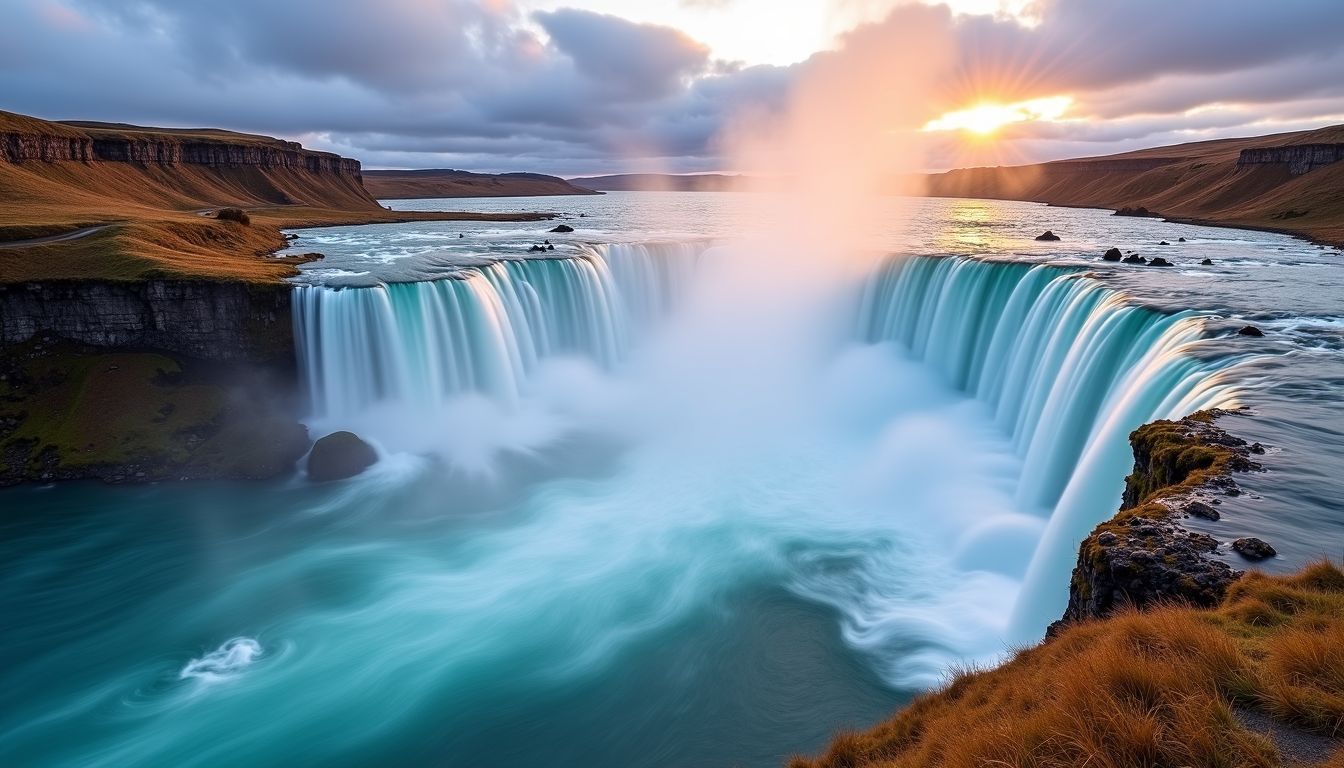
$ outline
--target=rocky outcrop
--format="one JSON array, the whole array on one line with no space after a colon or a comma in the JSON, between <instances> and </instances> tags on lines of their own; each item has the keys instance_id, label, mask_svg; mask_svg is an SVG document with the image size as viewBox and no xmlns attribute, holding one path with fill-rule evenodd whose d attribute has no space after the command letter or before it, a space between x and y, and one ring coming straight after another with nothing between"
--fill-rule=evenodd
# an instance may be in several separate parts
<instances>
[{"instance_id":1,"label":"rocky outcrop","mask_svg":"<svg viewBox=\"0 0 1344 768\"><path fill-rule=\"evenodd\" d=\"M306 429L296 420L299 407L289 286L203 281L155 280L136 283L81 281L0 285L0 485L94 478L113 483L197 479L266 479L290 473L309 445Z\"/></svg>"},{"instance_id":2,"label":"rocky outcrop","mask_svg":"<svg viewBox=\"0 0 1344 768\"><path fill-rule=\"evenodd\" d=\"M186 280L154 280L138 283L122 283L103 281L59 281L0 285L0 345L20 344L42 334L106 349L153 349L202 360L227 361L248 361L259 364L291 366L294 358L289 286Z\"/></svg>"},{"instance_id":3,"label":"rocky outcrop","mask_svg":"<svg viewBox=\"0 0 1344 768\"><path fill-rule=\"evenodd\" d=\"M1250 456L1259 449L1214 425L1222 411L1204 411L1177 422L1159 421L1140 428L1130 436L1136 464L1127 478L1120 513L1095 529L1081 545L1070 585L1070 598L1064 617L1051 628L1052 634L1070 622L1106 616L1123 606L1142 607L1160 602L1175 601L1210 607L1221 601L1229 585L1241 575L1217 555L1219 543L1209 535L1188 531L1179 522L1187 514L1217 520L1218 497L1240 493L1232 474L1260 469Z\"/></svg>"},{"instance_id":4,"label":"rocky outcrop","mask_svg":"<svg viewBox=\"0 0 1344 768\"><path fill-rule=\"evenodd\" d=\"M1260 165L1285 165L1290 175L1297 176L1344 159L1344 142L1330 144L1305 144L1275 147L1243 149L1239 154L1236 167L1243 168Z\"/></svg>"},{"instance_id":5,"label":"rocky outcrop","mask_svg":"<svg viewBox=\"0 0 1344 768\"><path fill-rule=\"evenodd\" d=\"M330 153L307 150L297 143L278 140L233 142L178 138L165 134L101 136L98 132L87 133L71 127L68 133L8 132L0 133L0 160L12 163L39 162L126 162L169 165L184 164L218 167L237 166L256 166L270 168L303 169L311 172L341 174L361 178L360 161Z\"/></svg>"},{"instance_id":6,"label":"rocky outcrop","mask_svg":"<svg viewBox=\"0 0 1344 768\"><path fill-rule=\"evenodd\" d=\"M352 432L340 431L321 437L313 446L307 462L308 480L315 482L326 482L348 478L359 474L378 461L376 450Z\"/></svg>"}]
</instances>

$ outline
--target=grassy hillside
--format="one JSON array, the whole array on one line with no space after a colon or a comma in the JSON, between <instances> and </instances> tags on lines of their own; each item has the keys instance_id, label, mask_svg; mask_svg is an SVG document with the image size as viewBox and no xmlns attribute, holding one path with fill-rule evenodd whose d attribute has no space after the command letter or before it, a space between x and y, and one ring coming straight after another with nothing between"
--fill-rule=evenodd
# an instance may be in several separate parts
<instances>
[{"instance_id":1,"label":"grassy hillside","mask_svg":"<svg viewBox=\"0 0 1344 768\"><path fill-rule=\"evenodd\" d=\"M1278 150L1344 143L1344 125L1310 131L1184 144L1100 157L1085 158L1024 166L962 169L927 177L927 193L936 196L1031 200L1059 205L1111 208L1145 207L1155 214L1176 219L1290 232L1333 244L1344 244L1344 162L1337 162L1295 174L1287 163L1266 162L1238 164L1243 151Z\"/></svg>"},{"instance_id":2,"label":"grassy hillside","mask_svg":"<svg viewBox=\"0 0 1344 768\"><path fill-rule=\"evenodd\" d=\"M428 170L385 170L364 172L364 187L377 199L418 199L431 198L584 195L601 194L593 190L577 186L558 177L529 173L484 174L451 169L432 169Z\"/></svg>"},{"instance_id":3,"label":"grassy hillside","mask_svg":"<svg viewBox=\"0 0 1344 768\"><path fill-rule=\"evenodd\" d=\"M422 220L540 220L546 215L392 212L382 208L363 186L358 162L272 138L206 129L161 129L109 124L58 123L0 111L0 282L77 278L131 280L159 277L191 277L269 282L295 273L294 261L268 256L285 244L280 229L292 227ZM247 210L249 224L217 220L213 213L224 206ZM21 241L75 233L83 236L51 242L27 243Z\"/></svg>"},{"instance_id":4,"label":"grassy hillside","mask_svg":"<svg viewBox=\"0 0 1344 768\"><path fill-rule=\"evenodd\" d=\"M1170 607L1074 625L1049 642L1018 653L1010 662L991 671L965 671L869 732L842 734L821 758L794 760L794 768L1037 766L1042 767L1219 766L1344 765L1344 571L1323 562L1289 578L1250 573L1233 585L1221 606L1213 609Z\"/></svg>"}]
</instances>

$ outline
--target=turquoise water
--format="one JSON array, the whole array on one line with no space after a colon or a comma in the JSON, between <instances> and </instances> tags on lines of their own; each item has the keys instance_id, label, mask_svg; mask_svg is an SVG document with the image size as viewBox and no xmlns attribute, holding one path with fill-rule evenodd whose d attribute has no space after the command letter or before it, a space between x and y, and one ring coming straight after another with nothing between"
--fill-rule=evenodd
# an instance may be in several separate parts
<instances>
[{"instance_id":1,"label":"turquoise water","mask_svg":"<svg viewBox=\"0 0 1344 768\"><path fill-rule=\"evenodd\" d=\"M1129 458L1124 436L1137 423L1235 399L1259 407L1246 424L1280 423L1265 460L1297 467L1265 473L1252 495L1274 498L1273 477L1291 477L1297 493L1274 533L1327 542L1340 534L1327 467L1302 461L1301 441L1338 435L1321 413L1339 351L1323 311L1302 304L1285 310L1283 337L1249 350L1225 331L1252 310L1237 305L1256 269L1267 287L1301 271L1331 277L1330 261L1299 246L1276 257L1277 237L1215 230L1218 259L1255 261L1214 275L1093 272L1081 249L1047 252L1031 241L1016 203L925 210L906 235L941 253L983 239L982 257L888 261L801 281L777 280L758 258L700 240L668 242L645 234L724 235L732 219L712 197L611 197L576 200L585 230L559 243L570 262L482 261L512 254L539 233L488 223L463 227L487 249L441 224L308 231L297 247L330 252L297 296L295 320L314 434L351 427L376 444L383 460L360 478L318 487L305 482L6 489L0 527L0 687L0 763L7 765L777 765L793 752L818 750L836 729L873 724L959 661L993 662L1009 644L1034 639L1059 611L1078 536L1114 510ZM1170 236L1162 222L1123 220L1113 237ZM593 243L637 213L640 242ZM1064 212L1096 230L1110 225L1095 212ZM1295 391L1283 385L1304 370L1324 373ZM450 277L450 281L384 284L409 277ZM1227 525L1256 527L1248 511Z\"/></svg>"}]
</instances>

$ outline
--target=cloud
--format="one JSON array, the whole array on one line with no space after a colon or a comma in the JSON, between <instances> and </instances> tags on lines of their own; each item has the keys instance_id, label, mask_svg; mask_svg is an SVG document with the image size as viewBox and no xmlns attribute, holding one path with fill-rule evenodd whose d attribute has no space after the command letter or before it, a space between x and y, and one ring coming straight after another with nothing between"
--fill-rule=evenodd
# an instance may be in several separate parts
<instances>
[{"instance_id":1,"label":"cloud","mask_svg":"<svg viewBox=\"0 0 1344 768\"><path fill-rule=\"evenodd\" d=\"M570 58L578 70L593 81L607 86L617 96L641 98L661 98L680 90L690 78L705 71L709 63L709 49L673 28L648 24L637 24L618 17L571 9L563 9L552 12L540 12L534 15L557 49Z\"/></svg>"},{"instance_id":2,"label":"cloud","mask_svg":"<svg viewBox=\"0 0 1344 768\"><path fill-rule=\"evenodd\" d=\"M576 175L652 165L678 171L722 169L716 138L740 111L779 112L805 73L826 64L826 53L790 67L748 66L717 61L706 47L675 29L572 8L532 13L521 0L236 0L221 4L181 0L7 0L0 38L0 107L50 118L80 118L187 126L217 126L296 138L360 157L371 166L462 166L480 170L531 170ZM1209 0L1042 0L1034 10L1040 23L1027 27L1007 17L940 16L958 45L958 66L930 111L945 111L986 96L1011 101L1066 93L1075 97L1074 115L1099 122L1021 125L1010 132L1032 158L1088 149L1094 154L1168 137L1212 137L1306 123L1338 112L1344 84L1336 75L1344 66L1344 8L1335 0L1231 4ZM851 40L884 33L877 22L850 35Z\"/></svg>"}]
</instances>

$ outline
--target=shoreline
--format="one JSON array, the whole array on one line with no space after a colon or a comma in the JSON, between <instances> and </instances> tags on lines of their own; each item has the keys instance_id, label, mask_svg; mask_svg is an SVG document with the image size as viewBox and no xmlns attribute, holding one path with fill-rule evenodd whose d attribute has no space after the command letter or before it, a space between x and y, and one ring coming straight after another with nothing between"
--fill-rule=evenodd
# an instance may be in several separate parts
<instances>
[{"instance_id":1,"label":"shoreline","mask_svg":"<svg viewBox=\"0 0 1344 768\"><path fill-rule=\"evenodd\" d=\"M1174 224L1244 230L1277 234L1288 236L1313 244L1344 251L1344 233L1334 239L1313 234L1308 231L1283 227L1188 217L1172 216L1158 213L1148 216L1131 217L1153 219ZM1036 199L1001 197L988 197L932 194L921 194L913 197L955 200L980 200L985 201L1034 203L1049 207L1089 210L1112 211L1113 216L1118 209L1109 206L1060 203Z\"/></svg>"}]
</instances>

